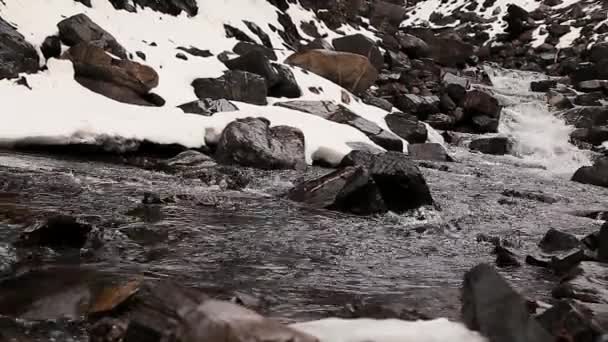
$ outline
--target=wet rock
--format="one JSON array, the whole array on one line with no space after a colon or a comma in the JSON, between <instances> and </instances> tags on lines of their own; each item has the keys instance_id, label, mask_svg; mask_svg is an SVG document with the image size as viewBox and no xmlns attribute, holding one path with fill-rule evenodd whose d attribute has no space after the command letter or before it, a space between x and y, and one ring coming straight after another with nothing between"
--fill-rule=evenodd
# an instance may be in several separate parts
<instances>
[{"instance_id":1,"label":"wet rock","mask_svg":"<svg viewBox=\"0 0 608 342\"><path fill-rule=\"evenodd\" d=\"M601 340L601 336L606 332L596 320L590 310L579 304L573 301L562 300L557 303L537 317L540 323L546 330L552 334L556 341L589 342Z\"/></svg>"},{"instance_id":2,"label":"wet rock","mask_svg":"<svg viewBox=\"0 0 608 342\"><path fill-rule=\"evenodd\" d=\"M590 184L603 187L608 187L608 159L602 159L595 162L594 166L584 166L578 169L573 176L572 179L574 181L585 184Z\"/></svg>"},{"instance_id":3,"label":"wet rock","mask_svg":"<svg viewBox=\"0 0 608 342\"><path fill-rule=\"evenodd\" d=\"M180 153L172 158L159 162L159 168L162 170L175 172L189 169L193 169L207 168L212 167L216 165L215 161L209 156L200 152L192 150L188 150Z\"/></svg>"},{"instance_id":4,"label":"wet rock","mask_svg":"<svg viewBox=\"0 0 608 342\"><path fill-rule=\"evenodd\" d=\"M264 169L293 169L305 166L304 143L303 133L297 129L285 126L277 126L270 128L270 123L262 118L250 118L234 120L223 131L219 140L216 153L216 159L223 163L254 167Z\"/></svg>"},{"instance_id":5,"label":"wet rock","mask_svg":"<svg viewBox=\"0 0 608 342\"><path fill-rule=\"evenodd\" d=\"M248 186L251 181L251 176L249 175L243 170L237 167L229 166L221 166L214 168L208 168L204 169L204 172L197 173L200 180L209 186L219 186L220 189L224 190L241 190Z\"/></svg>"},{"instance_id":6,"label":"wet rock","mask_svg":"<svg viewBox=\"0 0 608 342\"><path fill-rule=\"evenodd\" d=\"M569 98L565 95L555 91L549 91L547 94L547 103L551 106L558 110L570 109L574 107L574 106Z\"/></svg>"},{"instance_id":7,"label":"wet rock","mask_svg":"<svg viewBox=\"0 0 608 342\"><path fill-rule=\"evenodd\" d=\"M195 56L205 58L211 57L214 55L208 50L202 50L192 46L188 47L188 48L180 46L177 49L185 52L193 56Z\"/></svg>"},{"instance_id":8,"label":"wet rock","mask_svg":"<svg viewBox=\"0 0 608 342\"><path fill-rule=\"evenodd\" d=\"M428 135L427 127L414 115L403 113L391 113L386 116L385 120L390 130L410 143L422 143L426 142Z\"/></svg>"},{"instance_id":9,"label":"wet rock","mask_svg":"<svg viewBox=\"0 0 608 342\"><path fill-rule=\"evenodd\" d=\"M61 54L61 39L57 36L50 36L45 38L45 39L40 47L42 53L45 59L47 60L51 58L59 58Z\"/></svg>"},{"instance_id":10,"label":"wet rock","mask_svg":"<svg viewBox=\"0 0 608 342\"><path fill-rule=\"evenodd\" d=\"M576 89L583 92L588 93L602 91L602 89L604 89L606 82L602 80L585 80L587 81L578 82L580 83L576 84Z\"/></svg>"},{"instance_id":11,"label":"wet rock","mask_svg":"<svg viewBox=\"0 0 608 342\"><path fill-rule=\"evenodd\" d=\"M600 230L598 238L598 242L597 257L600 262L608 263L608 223L604 223Z\"/></svg>"},{"instance_id":12,"label":"wet rock","mask_svg":"<svg viewBox=\"0 0 608 342\"><path fill-rule=\"evenodd\" d=\"M224 99L213 100L213 99L208 98L200 100L189 102L177 107L181 109L186 113L197 114L207 116L211 116L216 113L225 112L229 112L238 111L238 107L229 101Z\"/></svg>"},{"instance_id":13,"label":"wet rock","mask_svg":"<svg viewBox=\"0 0 608 342\"><path fill-rule=\"evenodd\" d=\"M352 53L363 56L369 59L369 61L378 71L382 69L384 62L383 56L375 42L362 34L355 34L353 35L343 36L332 41L334 47L336 51Z\"/></svg>"},{"instance_id":14,"label":"wet rock","mask_svg":"<svg viewBox=\"0 0 608 342\"><path fill-rule=\"evenodd\" d=\"M564 251L572 249L577 248L580 244L579 240L573 235L551 228L545 235L541 241L540 240L539 246L543 251L547 253L551 253L560 251Z\"/></svg>"},{"instance_id":15,"label":"wet rock","mask_svg":"<svg viewBox=\"0 0 608 342\"><path fill-rule=\"evenodd\" d=\"M417 160L424 160L437 161L450 162L454 159L448 154L446 150L441 144L435 143L425 143L421 144L408 144L408 154L412 159Z\"/></svg>"},{"instance_id":16,"label":"wet rock","mask_svg":"<svg viewBox=\"0 0 608 342\"><path fill-rule=\"evenodd\" d=\"M13 27L0 17L0 79L11 78L16 78L21 73L34 73L38 71L39 67L39 57L34 47L26 41L24 37Z\"/></svg>"},{"instance_id":17,"label":"wet rock","mask_svg":"<svg viewBox=\"0 0 608 342\"><path fill-rule=\"evenodd\" d=\"M539 324L529 313L526 300L511 287L498 273L494 268L486 264L481 264L468 271L465 275L462 293L462 319L468 328L480 332L492 342L554 342L553 338Z\"/></svg>"},{"instance_id":18,"label":"wet rock","mask_svg":"<svg viewBox=\"0 0 608 342\"><path fill-rule=\"evenodd\" d=\"M535 81L531 82L531 91L536 92L546 92L553 88L557 87L557 81L555 80L543 80L539 81Z\"/></svg>"},{"instance_id":19,"label":"wet rock","mask_svg":"<svg viewBox=\"0 0 608 342\"><path fill-rule=\"evenodd\" d=\"M344 52L337 52L318 49L298 52L288 57L285 61L286 64L300 67L327 79L337 84L354 93L362 93L374 84L378 76L378 72L366 57L356 54Z\"/></svg>"},{"instance_id":20,"label":"wet rock","mask_svg":"<svg viewBox=\"0 0 608 342\"><path fill-rule=\"evenodd\" d=\"M113 36L91 20L89 17L84 14L78 14L63 20L57 24L59 31L59 36L64 44L70 46L74 46L83 43L89 43L105 50L122 59L127 59L127 55L126 51L117 41Z\"/></svg>"},{"instance_id":21,"label":"wet rock","mask_svg":"<svg viewBox=\"0 0 608 342\"><path fill-rule=\"evenodd\" d=\"M604 99L605 101L605 96L603 92L599 91L594 91L596 92L591 92L583 94L577 95L574 99L574 104L580 106L601 106L603 101Z\"/></svg>"},{"instance_id":22,"label":"wet rock","mask_svg":"<svg viewBox=\"0 0 608 342\"><path fill-rule=\"evenodd\" d=\"M564 111L560 114L564 119L568 125L572 125L578 128L589 128L601 126L608 125L608 106L603 106L601 107L579 107Z\"/></svg>"},{"instance_id":23,"label":"wet rock","mask_svg":"<svg viewBox=\"0 0 608 342\"><path fill-rule=\"evenodd\" d=\"M358 167L345 167L335 171L320 178L304 182L299 184L291 190L288 195L291 200L304 203L309 206L315 208L321 208L352 213L360 215L366 215L386 212L387 208L382 198L378 188L366 168L360 166Z\"/></svg>"},{"instance_id":24,"label":"wet rock","mask_svg":"<svg viewBox=\"0 0 608 342\"><path fill-rule=\"evenodd\" d=\"M608 305L608 292L604 285L608 279L608 268L607 264L588 261L583 261L576 267L566 274L558 286L553 290L552 294L555 298L564 299L574 299L584 303Z\"/></svg>"},{"instance_id":25,"label":"wet rock","mask_svg":"<svg viewBox=\"0 0 608 342\"><path fill-rule=\"evenodd\" d=\"M494 119L500 119L501 107L499 104L498 100L491 95L485 92L478 90L473 90L468 92L467 93L464 100L463 110L464 108L466 115L471 116L487 116Z\"/></svg>"},{"instance_id":26,"label":"wet rock","mask_svg":"<svg viewBox=\"0 0 608 342\"><path fill-rule=\"evenodd\" d=\"M479 115L481 116L476 116L472 118L470 127L472 132L477 133L497 133L499 124L499 119L490 117L485 115Z\"/></svg>"},{"instance_id":27,"label":"wet rock","mask_svg":"<svg viewBox=\"0 0 608 342\"><path fill-rule=\"evenodd\" d=\"M395 105L398 109L406 113L415 115L423 120L427 118L430 114L440 113L440 101L439 97L435 96L420 96L412 94L404 94L404 95L397 97Z\"/></svg>"},{"instance_id":28,"label":"wet rock","mask_svg":"<svg viewBox=\"0 0 608 342\"><path fill-rule=\"evenodd\" d=\"M419 169L414 162L402 153L396 152L389 152L374 155L369 153L358 151L353 151L342 160L342 165L349 166L365 166L369 171L372 178L378 187L385 203L389 210L397 213L416 208L425 205L432 205L434 202L427 184Z\"/></svg>"},{"instance_id":29,"label":"wet rock","mask_svg":"<svg viewBox=\"0 0 608 342\"><path fill-rule=\"evenodd\" d=\"M557 199L549 195L545 194L541 192L533 191L520 190L510 189L502 191L502 195L505 196L525 199L551 204L558 202Z\"/></svg>"},{"instance_id":30,"label":"wet rock","mask_svg":"<svg viewBox=\"0 0 608 342\"><path fill-rule=\"evenodd\" d=\"M62 215L58 215L49 218L45 221L34 224L24 230L19 237L19 239L15 242L15 246L22 248L35 247L50 247L54 249L62 249L71 248L78 249L84 247L93 228L91 225L81 222L72 216Z\"/></svg>"},{"instance_id":31,"label":"wet rock","mask_svg":"<svg viewBox=\"0 0 608 342\"><path fill-rule=\"evenodd\" d=\"M75 80L80 84L90 90L120 102L148 106L157 106L150 100L149 91L158 85L159 77L155 70L148 66L127 60L118 60L113 58L102 49L96 46L85 43L80 43L70 48L65 57L72 61L75 71Z\"/></svg>"},{"instance_id":32,"label":"wet rock","mask_svg":"<svg viewBox=\"0 0 608 342\"><path fill-rule=\"evenodd\" d=\"M392 103L382 98L377 97L367 94L365 94L362 98L363 102L369 105L371 105L377 107L386 111L390 111L393 107Z\"/></svg>"},{"instance_id":33,"label":"wet rock","mask_svg":"<svg viewBox=\"0 0 608 342\"><path fill-rule=\"evenodd\" d=\"M425 122L435 129L442 130L449 130L454 128L456 121L454 117L444 114L438 113L429 115Z\"/></svg>"},{"instance_id":34,"label":"wet rock","mask_svg":"<svg viewBox=\"0 0 608 342\"><path fill-rule=\"evenodd\" d=\"M608 43L604 42L598 42L592 46L589 52L589 56L591 61L597 63L601 62L607 59L608 59Z\"/></svg>"},{"instance_id":35,"label":"wet rock","mask_svg":"<svg viewBox=\"0 0 608 342\"><path fill-rule=\"evenodd\" d=\"M215 100L223 99L243 102L260 105L267 105L267 86L264 78L251 73L240 71L226 71L224 75L218 78L201 78L195 79L192 83L196 96L200 99L205 99L209 98Z\"/></svg>"},{"instance_id":36,"label":"wet rock","mask_svg":"<svg viewBox=\"0 0 608 342\"><path fill-rule=\"evenodd\" d=\"M608 126L598 126L600 127L582 128L578 128L571 132L570 137L571 140L576 143L586 143L594 145L601 145L604 141L608 140Z\"/></svg>"},{"instance_id":37,"label":"wet rock","mask_svg":"<svg viewBox=\"0 0 608 342\"><path fill-rule=\"evenodd\" d=\"M509 138L505 137L493 137L489 138L482 138L473 140L470 144L469 148L474 151L478 151L485 154L502 155L509 154L512 148L512 143Z\"/></svg>"},{"instance_id":38,"label":"wet rock","mask_svg":"<svg viewBox=\"0 0 608 342\"><path fill-rule=\"evenodd\" d=\"M517 259L516 255L512 252L506 248L500 245L496 245L493 252L496 256L496 262L497 267L501 268L512 267L520 267L521 263Z\"/></svg>"}]
</instances>

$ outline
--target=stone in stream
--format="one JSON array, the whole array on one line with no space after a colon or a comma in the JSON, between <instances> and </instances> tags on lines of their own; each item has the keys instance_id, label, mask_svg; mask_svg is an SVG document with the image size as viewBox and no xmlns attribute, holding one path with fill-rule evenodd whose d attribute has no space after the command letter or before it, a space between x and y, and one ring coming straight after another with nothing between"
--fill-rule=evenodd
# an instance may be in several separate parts
<instances>
[{"instance_id":1,"label":"stone in stream","mask_svg":"<svg viewBox=\"0 0 608 342\"><path fill-rule=\"evenodd\" d=\"M493 137L489 138L481 138L473 140L469 145L469 148L474 151L478 151L485 154L504 155L510 153L512 147L512 143L510 139L506 137Z\"/></svg>"},{"instance_id":2,"label":"stone in stream","mask_svg":"<svg viewBox=\"0 0 608 342\"><path fill-rule=\"evenodd\" d=\"M428 131L425 125L415 116L411 114L397 112L386 115L385 120L390 130L400 137L411 143L425 143L428 137Z\"/></svg>"},{"instance_id":3,"label":"stone in stream","mask_svg":"<svg viewBox=\"0 0 608 342\"><path fill-rule=\"evenodd\" d=\"M536 92L546 92L550 90L551 88L555 88L557 85L557 80L542 80L540 81L535 81L531 82L531 91Z\"/></svg>"},{"instance_id":4,"label":"stone in stream","mask_svg":"<svg viewBox=\"0 0 608 342\"><path fill-rule=\"evenodd\" d=\"M78 249L84 247L93 228L91 225L82 222L74 217L65 215L57 215L49 218L46 221L37 223L28 227L20 234L19 239L15 242L15 246L24 248L31 247L50 247L54 249L60 249L71 248Z\"/></svg>"},{"instance_id":5,"label":"stone in stream","mask_svg":"<svg viewBox=\"0 0 608 342\"><path fill-rule=\"evenodd\" d=\"M501 268L510 267L520 267L521 263L517 259L516 255L508 249L498 244L497 244L494 249L493 253L496 255L496 259L495 264L496 262L497 267Z\"/></svg>"},{"instance_id":6,"label":"stone in stream","mask_svg":"<svg viewBox=\"0 0 608 342\"><path fill-rule=\"evenodd\" d=\"M598 235L598 241L597 256L599 261L602 262L608 262L608 223L604 223L600 230L599 234Z\"/></svg>"},{"instance_id":7,"label":"stone in stream","mask_svg":"<svg viewBox=\"0 0 608 342\"><path fill-rule=\"evenodd\" d=\"M465 274L462 295L462 319L469 329L478 331L492 342L554 342L553 338L529 313L526 300L512 288L500 274L491 266L487 264L479 264Z\"/></svg>"},{"instance_id":8,"label":"stone in stream","mask_svg":"<svg viewBox=\"0 0 608 342\"><path fill-rule=\"evenodd\" d=\"M561 251L565 251L570 250L576 248L580 246L580 242L574 235L570 234L551 228L547 232L540 242L539 246L544 252L551 253Z\"/></svg>"},{"instance_id":9,"label":"stone in stream","mask_svg":"<svg viewBox=\"0 0 608 342\"><path fill-rule=\"evenodd\" d=\"M452 162L453 159L442 145L437 143L424 143L422 144L408 144L408 154L412 159L417 160L442 161L445 162Z\"/></svg>"},{"instance_id":10,"label":"stone in stream","mask_svg":"<svg viewBox=\"0 0 608 342\"><path fill-rule=\"evenodd\" d=\"M608 187L608 159L604 158L595 162L593 166L584 166L578 169L573 176L572 180L577 182L586 184L590 184L603 187Z\"/></svg>"},{"instance_id":11,"label":"stone in stream","mask_svg":"<svg viewBox=\"0 0 608 342\"><path fill-rule=\"evenodd\" d=\"M582 305L574 301L566 300L562 300L557 303L537 317L538 320L543 327L552 334L557 341L589 342L602 341L600 337L606 333L606 329L600 326L589 310Z\"/></svg>"}]
</instances>

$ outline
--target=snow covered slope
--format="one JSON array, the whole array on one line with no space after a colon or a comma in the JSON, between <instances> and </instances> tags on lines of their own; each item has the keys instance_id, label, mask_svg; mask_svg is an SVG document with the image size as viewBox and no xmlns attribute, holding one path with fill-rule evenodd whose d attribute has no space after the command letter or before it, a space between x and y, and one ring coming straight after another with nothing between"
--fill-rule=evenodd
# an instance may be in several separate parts
<instances>
[{"instance_id":1,"label":"snow covered slope","mask_svg":"<svg viewBox=\"0 0 608 342\"><path fill-rule=\"evenodd\" d=\"M374 145L363 133L349 126L333 123L305 113L271 106L277 99L269 99L269 106L258 106L236 103L241 111L208 117L185 114L174 107L196 99L191 83L196 78L221 76L226 67L215 57L204 58L192 56L186 60L175 58L179 47L194 47L207 50L216 55L224 51L231 51L238 41L234 38L226 38L225 23L241 30L260 43L260 39L244 24L244 20L254 22L268 34L280 62L293 51L287 50L280 35L268 27L282 27L278 19L278 9L265 0L198 0L199 12L194 18L186 15L173 16L141 8L135 13L115 9L108 0L91 0L92 8L72 0L7 0L0 3L0 16L15 26L28 41L39 48L45 37L58 33L57 22L76 14L84 13L113 36L131 55L134 61L151 66L159 74L160 83L153 91L166 99L166 105L160 108L143 107L119 103L87 90L74 81L71 62L50 60L46 71L27 76L31 90L8 80L0 81L0 99L7 109L1 113L4 124L0 128L0 137L5 144L23 139L55 142L94 142L99 137L144 140L161 143L175 143L190 147L198 147L214 141L227 123L237 117L262 116L270 119L272 125L283 124L301 128L305 135L308 162L321 158L333 164L351 150L346 142L363 142ZM386 112L376 107L366 105L349 94L350 103L342 103L344 89L316 75L295 69L294 73L303 93L302 100L328 100L343 104L359 115L387 128L384 119ZM314 13L292 3L287 11L299 27L299 21L316 20L318 29L330 37L340 36L315 19ZM343 27L343 33L361 33L374 38L373 32ZM318 94L309 91L310 86L320 87L324 90ZM145 59L135 52L143 52ZM299 33L304 37L309 37L303 32Z\"/></svg>"}]
</instances>

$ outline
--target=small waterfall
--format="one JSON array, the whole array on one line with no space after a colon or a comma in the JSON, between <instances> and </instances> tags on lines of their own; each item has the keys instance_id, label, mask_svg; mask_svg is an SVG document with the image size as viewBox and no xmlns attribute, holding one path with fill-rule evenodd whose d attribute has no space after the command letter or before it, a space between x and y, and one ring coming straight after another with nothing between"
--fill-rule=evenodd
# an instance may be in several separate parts
<instances>
[{"instance_id":1,"label":"small waterfall","mask_svg":"<svg viewBox=\"0 0 608 342\"><path fill-rule=\"evenodd\" d=\"M492 90L504 106L499 127L499 132L512 138L514 142L515 154L527 161L539 164L547 168L551 172L559 174L571 174L582 166L591 164L588 152L579 149L569 142L569 137L574 128L555 116L548 108L544 94L530 92L530 82L538 80L547 79L547 76L537 73L508 70L494 67L486 67L486 71L493 83Z\"/></svg>"}]
</instances>

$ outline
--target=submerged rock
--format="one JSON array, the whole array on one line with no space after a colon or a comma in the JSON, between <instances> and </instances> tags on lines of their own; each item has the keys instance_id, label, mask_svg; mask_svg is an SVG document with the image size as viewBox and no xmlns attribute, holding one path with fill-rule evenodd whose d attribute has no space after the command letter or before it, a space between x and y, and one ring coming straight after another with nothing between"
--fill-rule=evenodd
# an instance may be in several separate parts
<instances>
[{"instance_id":1,"label":"submerged rock","mask_svg":"<svg viewBox=\"0 0 608 342\"><path fill-rule=\"evenodd\" d=\"M56 249L72 248L77 249L84 247L93 228L91 225L81 222L72 216L62 215L59 215L48 218L46 221L37 223L25 229L14 244L18 247L50 247Z\"/></svg>"},{"instance_id":2,"label":"submerged rock","mask_svg":"<svg viewBox=\"0 0 608 342\"><path fill-rule=\"evenodd\" d=\"M577 182L586 184L590 184L603 187L608 187L608 159L603 159L597 160L593 166L584 166L578 169L573 176L572 180Z\"/></svg>"},{"instance_id":3,"label":"submerged rock","mask_svg":"<svg viewBox=\"0 0 608 342\"><path fill-rule=\"evenodd\" d=\"M506 137L493 137L489 138L482 138L474 140L469 144L469 148L474 151L478 151L485 154L501 155L510 154L512 147L512 143L510 139Z\"/></svg>"}]
</instances>

